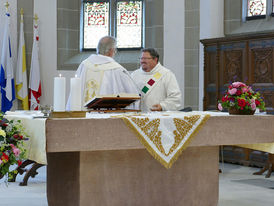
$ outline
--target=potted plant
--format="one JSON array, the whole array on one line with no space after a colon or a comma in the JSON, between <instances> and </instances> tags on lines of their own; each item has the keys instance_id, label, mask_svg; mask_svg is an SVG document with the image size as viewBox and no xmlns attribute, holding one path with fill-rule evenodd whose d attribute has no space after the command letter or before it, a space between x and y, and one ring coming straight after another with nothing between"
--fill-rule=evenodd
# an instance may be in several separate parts
<instances>
[{"instance_id":1,"label":"potted plant","mask_svg":"<svg viewBox=\"0 0 274 206\"><path fill-rule=\"evenodd\" d=\"M29 139L28 138L27 134L25 133L24 128L20 120L14 121L15 120L10 120L10 121L5 118L4 117L2 113L0 113L0 179L6 175L7 175L7 179L12 178L13 174L17 174L17 171L10 168L10 166L15 165L20 166L25 158L26 153L26 149L24 147L24 142Z\"/></svg>"},{"instance_id":2,"label":"potted plant","mask_svg":"<svg viewBox=\"0 0 274 206\"><path fill-rule=\"evenodd\" d=\"M250 115L255 113L256 108L258 108L262 111L266 110L265 109L265 105L264 101L259 92L254 91L251 86L249 86L241 82L233 82L233 83L229 85L227 90L226 90L224 95L218 104L218 108L221 112L224 108L228 109L230 115L231 114Z\"/></svg>"}]
</instances>

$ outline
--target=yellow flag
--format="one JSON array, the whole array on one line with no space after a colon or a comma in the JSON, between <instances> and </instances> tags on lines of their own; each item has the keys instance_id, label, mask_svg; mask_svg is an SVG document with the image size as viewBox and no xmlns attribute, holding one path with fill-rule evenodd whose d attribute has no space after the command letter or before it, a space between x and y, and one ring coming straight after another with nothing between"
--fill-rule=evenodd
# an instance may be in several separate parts
<instances>
[{"instance_id":1,"label":"yellow flag","mask_svg":"<svg viewBox=\"0 0 274 206\"><path fill-rule=\"evenodd\" d=\"M24 38L23 21L23 14L21 14L20 31L20 35L18 53L17 65L16 74L16 98L22 101L22 106L24 110L29 110L28 94L28 90L26 65L26 61L25 42Z\"/></svg>"}]
</instances>

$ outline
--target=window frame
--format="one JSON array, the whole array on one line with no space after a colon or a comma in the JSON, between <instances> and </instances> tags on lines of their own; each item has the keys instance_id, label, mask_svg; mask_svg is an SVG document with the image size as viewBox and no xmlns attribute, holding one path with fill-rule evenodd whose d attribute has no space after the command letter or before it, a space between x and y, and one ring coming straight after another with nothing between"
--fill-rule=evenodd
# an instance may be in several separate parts
<instances>
[{"instance_id":1,"label":"window frame","mask_svg":"<svg viewBox=\"0 0 274 206\"><path fill-rule=\"evenodd\" d=\"M84 4L88 2L109 2L109 26L108 24L109 30L109 34L107 35L113 36L117 39L117 11L116 13L117 3L120 2L139 1L142 3L142 10L141 23L142 21L141 28L141 45L142 46L138 47L123 48L125 47L120 48L116 47L118 51L131 51L140 50L145 47L144 46L144 41L145 17L145 13L144 0L82 0L81 10L81 18L80 16L81 21L80 26L81 24L80 31L80 50L83 51L96 51L96 48L84 48Z\"/></svg>"}]
</instances>

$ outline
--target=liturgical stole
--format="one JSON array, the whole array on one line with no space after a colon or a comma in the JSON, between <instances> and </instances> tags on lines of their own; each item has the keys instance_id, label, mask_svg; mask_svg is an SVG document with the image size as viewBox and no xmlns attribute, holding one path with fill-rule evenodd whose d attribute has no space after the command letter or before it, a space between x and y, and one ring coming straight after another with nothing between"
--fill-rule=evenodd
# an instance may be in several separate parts
<instances>
[{"instance_id":1,"label":"liturgical stole","mask_svg":"<svg viewBox=\"0 0 274 206\"><path fill-rule=\"evenodd\" d=\"M160 80L166 73L167 72L163 71L161 72L156 72L146 83L142 89L142 96L145 97L148 95L159 82Z\"/></svg>"}]
</instances>

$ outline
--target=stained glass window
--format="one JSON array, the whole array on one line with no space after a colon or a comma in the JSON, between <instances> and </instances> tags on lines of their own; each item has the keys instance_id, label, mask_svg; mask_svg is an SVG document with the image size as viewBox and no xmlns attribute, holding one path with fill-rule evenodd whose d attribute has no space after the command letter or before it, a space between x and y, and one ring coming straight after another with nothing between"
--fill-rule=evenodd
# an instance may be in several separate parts
<instances>
[{"instance_id":1,"label":"stained glass window","mask_svg":"<svg viewBox=\"0 0 274 206\"><path fill-rule=\"evenodd\" d=\"M96 48L98 42L100 38L109 34L109 2L86 2L84 5L84 42L84 48Z\"/></svg>"},{"instance_id":2,"label":"stained glass window","mask_svg":"<svg viewBox=\"0 0 274 206\"><path fill-rule=\"evenodd\" d=\"M266 15L266 1L268 0L248 0L248 5L247 10L248 8L247 16L250 17L255 16Z\"/></svg>"},{"instance_id":3,"label":"stained glass window","mask_svg":"<svg viewBox=\"0 0 274 206\"><path fill-rule=\"evenodd\" d=\"M143 26L143 0L128 1L124 0L84 0L83 29L83 49L92 49L96 48L99 39L105 35L109 35L113 36L117 38L117 44L118 48L138 48L142 47L143 39L142 41L143 32L142 34Z\"/></svg>"},{"instance_id":4,"label":"stained glass window","mask_svg":"<svg viewBox=\"0 0 274 206\"><path fill-rule=\"evenodd\" d=\"M138 1L134 1L124 2L122 1L117 3L117 8L116 12L117 18L117 36L118 48L128 48L141 47L142 43L142 2Z\"/></svg>"}]
</instances>

